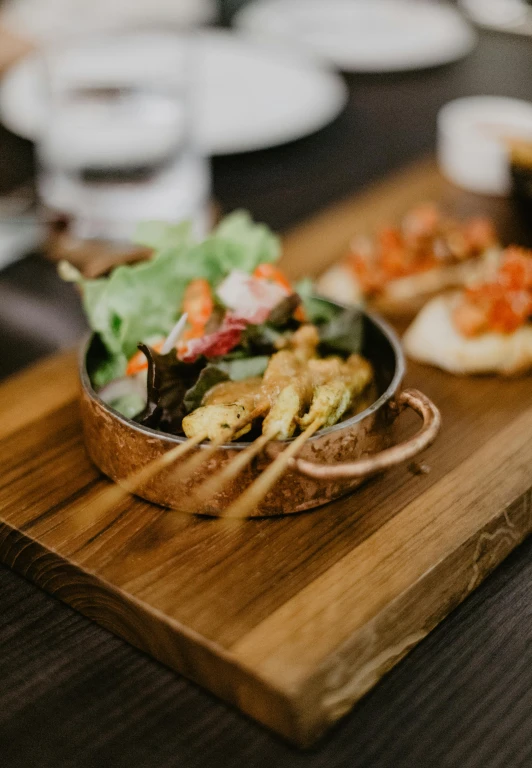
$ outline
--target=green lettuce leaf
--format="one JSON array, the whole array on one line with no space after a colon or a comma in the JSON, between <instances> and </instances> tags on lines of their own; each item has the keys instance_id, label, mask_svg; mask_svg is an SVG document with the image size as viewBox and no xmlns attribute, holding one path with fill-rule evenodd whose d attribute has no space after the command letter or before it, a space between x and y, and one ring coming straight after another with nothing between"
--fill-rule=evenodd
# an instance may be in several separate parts
<instances>
[{"instance_id":1,"label":"green lettuce leaf","mask_svg":"<svg viewBox=\"0 0 532 768\"><path fill-rule=\"evenodd\" d=\"M182 244L188 244L191 240L191 226L189 222L182 222L178 224L171 224L167 222L150 220L141 222L137 225L133 240L136 244L148 247L157 251L164 250L171 248L177 248Z\"/></svg>"},{"instance_id":2,"label":"green lettuce leaf","mask_svg":"<svg viewBox=\"0 0 532 768\"><path fill-rule=\"evenodd\" d=\"M127 418L133 419L135 417L146 407L145 399L137 393L129 393L131 394L124 395L110 402L109 405Z\"/></svg>"},{"instance_id":3,"label":"green lettuce leaf","mask_svg":"<svg viewBox=\"0 0 532 768\"><path fill-rule=\"evenodd\" d=\"M174 350L163 356L147 345L140 344L139 349L145 354L148 361L147 390L147 400L145 410L137 416L136 420L140 423L152 428L175 434L182 434L182 420L187 413L184 401L186 393L194 386L206 362L200 360L195 363L183 363L177 359Z\"/></svg>"},{"instance_id":4,"label":"green lettuce leaf","mask_svg":"<svg viewBox=\"0 0 532 768\"><path fill-rule=\"evenodd\" d=\"M279 241L265 225L255 224L247 213L238 211L224 218L217 228L201 243L194 242L190 224L185 222L177 225L154 221L140 223L135 238L136 242L154 249L152 258L142 263L119 266L106 278L85 279L74 267L64 262L60 265L60 273L64 279L77 283L81 287L85 312L92 330L98 333L108 353L108 358L94 376L93 383L99 387L124 374L128 360L135 352L139 343L147 343L168 334L180 314L184 291L191 280L203 276L214 287L234 268L252 272L259 263L277 260L279 253Z\"/></svg>"},{"instance_id":5,"label":"green lettuce leaf","mask_svg":"<svg viewBox=\"0 0 532 768\"><path fill-rule=\"evenodd\" d=\"M360 309L352 307L341 311L334 317L327 322L318 326L320 342L320 349L324 354L337 353L346 356L352 354L357 354L361 352L363 341L363 316Z\"/></svg>"},{"instance_id":6,"label":"green lettuce leaf","mask_svg":"<svg viewBox=\"0 0 532 768\"><path fill-rule=\"evenodd\" d=\"M240 381L249 378L262 376L266 370L270 357L267 355L257 355L259 356L228 359L223 358L217 362L218 367L227 374L227 377L233 381Z\"/></svg>"},{"instance_id":7,"label":"green lettuce leaf","mask_svg":"<svg viewBox=\"0 0 532 768\"><path fill-rule=\"evenodd\" d=\"M299 295L310 322L318 325L329 322L341 311L338 306L332 303L328 300L320 297L315 294L313 281L309 278L304 278L297 283L296 288L297 294Z\"/></svg>"},{"instance_id":8,"label":"green lettuce leaf","mask_svg":"<svg viewBox=\"0 0 532 768\"><path fill-rule=\"evenodd\" d=\"M128 360L125 355L119 353L115 355L108 354L99 364L97 368L92 373L91 380L94 387L98 390L110 382L122 377L125 375Z\"/></svg>"},{"instance_id":9,"label":"green lettuce leaf","mask_svg":"<svg viewBox=\"0 0 532 768\"><path fill-rule=\"evenodd\" d=\"M213 237L216 241L230 244L224 255L224 266L226 273L232 269L239 269L251 273L261 263L278 261L280 254L280 241L265 224L255 224L247 212L239 210L234 212L223 219L213 233Z\"/></svg>"}]
</instances>

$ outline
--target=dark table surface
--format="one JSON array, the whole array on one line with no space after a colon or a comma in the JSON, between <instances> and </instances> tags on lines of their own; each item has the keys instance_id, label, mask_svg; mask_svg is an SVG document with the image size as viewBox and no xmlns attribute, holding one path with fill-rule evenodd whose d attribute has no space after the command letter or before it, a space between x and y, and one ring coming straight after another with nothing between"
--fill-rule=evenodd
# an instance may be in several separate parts
<instances>
[{"instance_id":1,"label":"dark table surface","mask_svg":"<svg viewBox=\"0 0 532 768\"><path fill-rule=\"evenodd\" d=\"M397 768L527 768L532 764L532 543L526 542L470 597L378 685L312 752L299 752L248 719L0 566L0 764L6 768L81 768L106 765L162 768L202 766L275 766ZM532 40L484 33L478 48L467 60L435 70L394 76L348 76L350 99L345 112L331 125L312 136L283 147L237 156L215 158L213 166L215 196L225 211L242 205L277 229L283 229L434 147L436 109L455 96L486 93L532 98ZM85 329L76 295L56 278L54 267L36 254L0 272L0 373L2 377L59 348L71 345ZM0 128L0 194L31 176L33 169L31 145Z\"/></svg>"}]
</instances>

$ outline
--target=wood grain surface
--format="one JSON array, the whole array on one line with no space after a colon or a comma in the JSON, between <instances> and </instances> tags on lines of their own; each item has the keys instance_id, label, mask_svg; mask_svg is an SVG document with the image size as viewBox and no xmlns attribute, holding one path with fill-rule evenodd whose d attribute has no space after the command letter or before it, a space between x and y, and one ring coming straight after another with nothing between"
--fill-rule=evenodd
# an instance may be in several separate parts
<instances>
[{"instance_id":1,"label":"wood grain surface","mask_svg":"<svg viewBox=\"0 0 532 768\"><path fill-rule=\"evenodd\" d=\"M43 363L0 387L0 560L69 604L300 745L310 744L457 605L532 530L532 394L529 378L501 381L494 378L458 379L429 368L411 366L406 382L425 391L441 408L444 424L441 436L423 458L432 471L418 475L402 467L374 480L354 495L316 511L286 519L233 521L196 518L167 511L131 497L109 512L100 510L97 496L109 482L100 477L85 455L79 424L75 362L72 354ZM416 178L416 200L429 188L441 196L445 188L429 162L335 210L287 238L287 258L294 274L310 263L314 249L330 247L331 259L351 230L366 222L374 204L384 219L408 205ZM412 431L413 423L406 417L397 437Z\"/></svg>"}]
</instances>

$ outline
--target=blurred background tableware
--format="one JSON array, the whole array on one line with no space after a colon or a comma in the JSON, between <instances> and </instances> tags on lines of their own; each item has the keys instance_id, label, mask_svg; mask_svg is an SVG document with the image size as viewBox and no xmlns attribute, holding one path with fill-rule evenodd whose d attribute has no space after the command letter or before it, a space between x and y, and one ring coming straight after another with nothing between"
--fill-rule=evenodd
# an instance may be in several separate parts
<instances>
[{"instance_id":1,"label":"blurred background tableware","mask_svg":"<svg viewBox=\"0 0 532 768\"><path fill-rule=\"evenodd\" d=\"M166 0L123 2L45 0L9 0L0 6L0 42L5 40L6 55L0 61L5 73L0 87L0 119L13 132L36 142L38 163L37 190L49 223L47 253L55 259L66 257L89 274L98 274L114 264L146 256L146 251L127 244L140 218L193 219L198 231L205 231L213 221L208 156L251 151L288 142L317 130L333 120L344 107L347 97L346 83L320 59L308 53L275 50L220 29L197 29L199 24L217 19L218 5L211 0L175 2Z\"/></svg>"},{"instance_id":2,"label":"blurred background tableware","mask_svg":"<svg viewBox=\"0 0 532 768\"><path fill-rule=\"evenodd\" d=\"M23 184L0 196L0 270L18 259L22 253L26 253L37 247L42 240L44 232L34 210L34 195L33 184Z\"/></svg>"},{"instance_id":3,"label":"blurred background tableware","mask_svg":"<svg viewBox=\"0 0 532 768\"><path fill-rule=\"evenodd\" d=\"M516 203L516 207L525 226L532 232L532 136L528 141L524 140L515 140L510 143L510 167L513 197Z\"/></svg>"},{"instance_id":4,"label":"blurred background tableware","mask_svg":"<svg viewBox=\"0 0 532 768\"><path fill-rule=\"evenodd\" d=\"M37 185L46 220L67 227L70 234L81 241L101 240L117 243L130 241L139 220L156 218L177 222L189 218L200 233L207 229L207 209L210 185L208 165L195 143L193 94L194 90L194 69L188 37L167 32L107 34L62 44L48 44L37 59L41 91L44 95L45 117L37 146L38 170Z\"/></svg>"},{"instance_id":5,"label":"blurred background tableware","mask_svg":"<svg viewBox=\"0 0 532 768\"><path fill-rule=\"evenodd\" d=\"M532 3L528 0L458 0L461 8L473 22L481 27L497 31L528 35L532 35Z\"/></svg>"},{"instance_id":6,"label":"blurred background tableware","mask_svg":"<svg viewBox=\"0 0 532 768\"><path fill-rule=\"evenodd\" d=\"M471 52L477 41L475 32L454 7L447 3L434 2L429 0L305 0L255 0L243 7L235 17L235 26L258 39L265 39L286 45L291 48L316 52L344 71L373 72L388 72L420 69L445 64L461 58Z\"/></svg>"},{"instance_id":7,"label":"blurred background tableware","mask_svg":"<svg viewBox=\"0 0 532 768\"><path fill-rule=\"evenodd\" d=\"M28 39L35 44L42 44L59 39L71 39L75 36L130 29L163 28L167 30L177 30L217 20L217 0L132 0L3 0L0 10L0 21L15 36Z\"/></svg>"},{"instance_id":8,"label":"blurred background tableware","mask_svg":"<svg viewBox=\"0 0 532 768\"><path fill-rule=\"evenodd\" d=\"M222 30L201 30L194 34L191 44L191 56L195 63L195 98L197 113L195 139L202 152L209 155L227 154L260 149L288 142L318 130L336 117L345 105L348 92L342 79L327 66L313 56L287 51L280 52L252 42ZM0 120L14 133L35 141L46 120L46 103L39 78L38 56L30 54L8 70L0 85Z\"/></svg>"},{"instance_id":9,"label":"blurred background tableware","mask_svg":"<svg viewBox=\"0 0 532 768\"><path fill-rule=\"evenodd\" d=\"M450 181L463 188L479 194L505 196L510 194L512 186L509 157L510 143L517 140L532 141L532 103L522 100L489 96L477 96L453 100L441 108L437 121L438 136L437 141L438 160L441 171Z\"/></svg>"}]
</instances>

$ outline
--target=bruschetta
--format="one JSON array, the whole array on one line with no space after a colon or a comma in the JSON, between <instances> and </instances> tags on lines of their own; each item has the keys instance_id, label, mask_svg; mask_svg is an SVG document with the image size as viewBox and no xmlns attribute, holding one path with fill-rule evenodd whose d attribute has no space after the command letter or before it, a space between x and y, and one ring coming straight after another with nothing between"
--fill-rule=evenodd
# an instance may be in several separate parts
<instances>
[{"instance_id":1,"label":"bruschetta","mask_svg":"<svg viewBox=\"0 0 532 768\"><path fill-rule=\"evenodd\" d=\"M437 207L431 204L425 204L412 209L403 219L398 227L383 229L375 240L358 237L354 238L344 259L327 270L319 279L316 286L319 294L346 304L365 303L386 315L413 315L433 296L444 290L465 285L484 276L489 265L500 252L496 231L488 218L472 218L460 223L443 215Z\"/></svg>"},{"instance_id":2,"label":"bruschetta","mask_svg":"<svg viewBox=\"0 0 532 768\"><path fill-rule=\"evenodd\" d=\"M425 305L405 334L403 341L406 352L412 359L437 366L454 374L498 373L504 375L513 375L532 370L532 252L510 246L503 252L500 265L491 279L450 294L438 296Z\"/></svg>"}]
</instances>

